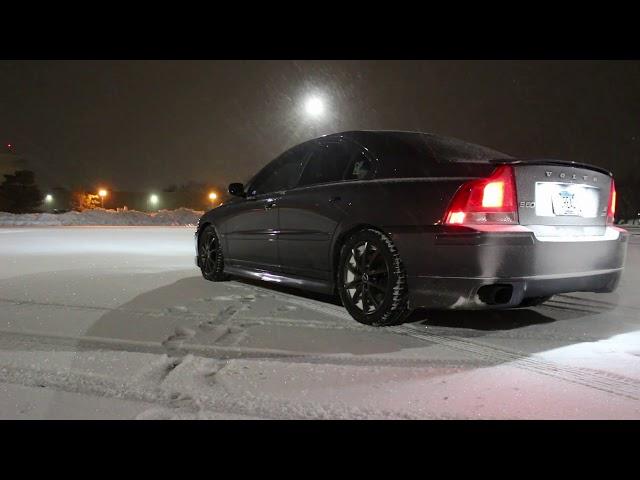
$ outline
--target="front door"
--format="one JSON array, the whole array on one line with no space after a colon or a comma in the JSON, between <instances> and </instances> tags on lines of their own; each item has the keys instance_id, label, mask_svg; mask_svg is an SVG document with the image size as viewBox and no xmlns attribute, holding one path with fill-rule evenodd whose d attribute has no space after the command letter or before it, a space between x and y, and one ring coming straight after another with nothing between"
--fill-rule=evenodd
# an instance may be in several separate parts
<instances>
[{"instance_id":1,"label":"front door","mask_svg":"<svg viewBox=\"0 0 640 480\"><path fill-rule=\"evenodd\" d=\"M226 256L228 263L243 266L277 272L281 270L278 255L279 217L278 203L284 192L296 185L302 172L306 151L301 145L284 153L261 170L248 185L246 191L247 197L233 206L234 210L229 215L225 223Z\"/></svg>"},{"instance_id":2,"label":"front door","mask_svg":"<svg viewBox=\"0 0 640 480\"><path fill-rule=\"evenodd\" d=\"M271 270L278 270L277 232L278 226L278 214L275 196L264 195L259 197L250 198L229 206L233 209L225 223L225 242L227 247L225 257L229 264Z\"/></svg>"}]
</instances>

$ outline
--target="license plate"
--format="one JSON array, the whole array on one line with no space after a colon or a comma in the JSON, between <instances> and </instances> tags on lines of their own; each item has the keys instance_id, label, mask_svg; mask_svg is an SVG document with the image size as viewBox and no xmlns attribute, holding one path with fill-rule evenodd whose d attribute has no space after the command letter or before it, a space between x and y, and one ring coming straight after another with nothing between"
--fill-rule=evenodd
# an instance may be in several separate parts
<instances>
[{"instance_id":1,"label":"license plate","mask_svg":"<svg viewBox=\"0 0 640 480\"><path fill-rule=\"evenodd\" d=\"M582 210L580 206L575 192L571 192L567 190L561 190L552 195L552 201L553 211L556 216L582 216Z\"/></svg>"},{"instance_id":2,"label":"license plate","mask_svg":"<svg viewBox=\"0 0 640 480\"><path fill-rule=\"evenodd\" d=\"M599 200L599 189L590 185L561 183L551 182L536 182L536 200L535 205L536 211L536 215L552 217L557 216L576 216L586 218L594 218L598 216Z\"/></svg>"}]
</instances>

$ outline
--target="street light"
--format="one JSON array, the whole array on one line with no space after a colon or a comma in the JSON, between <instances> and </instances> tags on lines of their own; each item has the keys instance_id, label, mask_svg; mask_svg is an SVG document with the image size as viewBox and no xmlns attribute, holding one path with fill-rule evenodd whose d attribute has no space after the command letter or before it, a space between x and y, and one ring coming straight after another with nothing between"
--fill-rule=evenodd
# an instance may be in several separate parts
<instances>
[{"instance_id":1,"label":"street light","mask_svg":"<svg viewBox=\"0 0 640 480\"><path fill-rule=\"evenodd\" d=\"M104 198L108 196L108 191L104 189L100 189L98 192L98 194L101 199L101 208L104 208Z\"/></svg>"},{"instance_id":2,"label":"street light","mask_svg":"<svg viewBox=\"0 0 640 480\"><path fill-rule=\"evenodd\" d=\"M51 203L53 200L53 196L51 194L47 194L44 199L46 203Z\"/></svg>"},{"instance_id":3,"label":"street light","mask_svg":"<svg viewBox=\"0 0 640 480\"><path fill-rule=\"evenodd\" d=\"M311 96L306 99L304 107L306 114L311 118L318 118L323 115L325 110L325 106L324 102L320 97L316 96Z\"/></svg>"},{"instance_id":4,"label":"street light","mask_svg":"<svg viewBox=\"0 0 640 480\"><path fill-rule=\"evenodd\" d=\"M208 195L208 199L210 200L212 208L216 207L215 206L216 201L218 197L217 193L213 192L210 192Z\"/></svg>"},{"instance_id":5,"label":"street light","mask_svg":"<svg viewBox=\"0 0 640 480\"><path fill-rule=\"evenodd\" d=\"M157 205L159 201L159 197L155 194L151 194L149 198L149 201L153 208L157 207Z\"/></svg>"}]
</instances>

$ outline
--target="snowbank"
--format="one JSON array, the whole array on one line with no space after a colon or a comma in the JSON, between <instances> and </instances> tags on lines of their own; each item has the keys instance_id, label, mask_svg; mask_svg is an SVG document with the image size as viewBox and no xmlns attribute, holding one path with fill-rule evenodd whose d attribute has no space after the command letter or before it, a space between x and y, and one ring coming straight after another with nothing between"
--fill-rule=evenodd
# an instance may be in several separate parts
<instances>
[{"instance_id":1,"label":"snowbank","mask_svg":"<svg viewBox=\"0 0 640 480\"><path fill-rule=\"evenodd\" d=\"M72 211L60 214L45 213L23 214L14 214L0 211L0 226L58 226L91 225L138 226L178 226L197 225L199 218L205 212L182 208L174 210L162 210L152 213L148 213L132 210L110 210L100 209L86 210L82 212Z\"/></svg>"}]
</instances>

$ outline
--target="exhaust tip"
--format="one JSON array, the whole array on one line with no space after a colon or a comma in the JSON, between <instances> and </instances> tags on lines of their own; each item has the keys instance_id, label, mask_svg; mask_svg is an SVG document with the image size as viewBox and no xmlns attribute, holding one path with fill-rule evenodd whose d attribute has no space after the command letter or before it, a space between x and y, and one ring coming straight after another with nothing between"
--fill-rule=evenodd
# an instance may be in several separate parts
<instances>
[{"instance_id":1,"label":"exhaust tip","mask_svg":"<svg viewBox=\"0 0 640 480\"><path fill-rule=\"evenodd\" d=\"M513 295L513 286L509 284L496 284L492 285L486 285L479 288L478 293L479 300L488 305L502 305L507 304L510 302Z\"/></svg>"}]
</instances>

